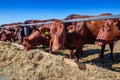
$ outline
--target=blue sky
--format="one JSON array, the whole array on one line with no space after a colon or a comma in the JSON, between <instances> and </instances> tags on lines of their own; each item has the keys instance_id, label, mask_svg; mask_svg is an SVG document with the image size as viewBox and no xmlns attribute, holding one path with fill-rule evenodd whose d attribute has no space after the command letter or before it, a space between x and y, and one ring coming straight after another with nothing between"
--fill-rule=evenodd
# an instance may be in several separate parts
<instances>
[{"instance_id":1,"label":"blue sky","mask_svg":"<svg viewBox=\"0 0 120 80\"><path fill-rule=\"evenodd\" d=\"M1 0L0 3L0 24L8 23L19 22L24 22L25 20L36 19L42 20L45 19L54 19L52 18L62 19L71 14L75 14L88 15L97 15L103 13L109 13L116 14L120 14L120 0Z\"/></svg>"}]
</instances>

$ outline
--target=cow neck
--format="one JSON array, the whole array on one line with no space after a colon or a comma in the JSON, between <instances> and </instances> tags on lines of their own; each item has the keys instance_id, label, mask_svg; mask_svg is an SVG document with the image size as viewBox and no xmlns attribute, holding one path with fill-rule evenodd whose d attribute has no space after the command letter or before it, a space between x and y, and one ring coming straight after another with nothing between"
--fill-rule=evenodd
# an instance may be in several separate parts
<instances>
[{"instance_id":1,"label":"cow neck","mask_svg":"<svg viewBox=\"0 0 120 80\"><path fill-rule=\"evenodd\" d=\"M38 29L33 29L39 32L40 33L42 32Z\"/></svg>"},{"instance_id":2,"label":"cow neck","mask_svg":"<svg viewBox=\"0 0 120 80\"><path fill-rule=\"evenodd\" d=\"M118 28L120 31L120 19L118 22Z\"/></svg>"}]
</instances>

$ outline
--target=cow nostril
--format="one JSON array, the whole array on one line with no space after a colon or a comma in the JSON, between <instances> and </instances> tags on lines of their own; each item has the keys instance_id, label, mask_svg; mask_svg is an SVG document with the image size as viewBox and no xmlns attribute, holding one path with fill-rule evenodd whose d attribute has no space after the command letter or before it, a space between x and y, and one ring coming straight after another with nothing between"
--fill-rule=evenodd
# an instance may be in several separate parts
<instances>
[{"instance_id":1,"label":"cow nostril","mask_svg":"<svg viewBox=\"0 0 120 80\"><path fill-rule=\"evenodd\" d=\"M60 46L58 49L62 49Z\"/></svg>"}]
</instances>

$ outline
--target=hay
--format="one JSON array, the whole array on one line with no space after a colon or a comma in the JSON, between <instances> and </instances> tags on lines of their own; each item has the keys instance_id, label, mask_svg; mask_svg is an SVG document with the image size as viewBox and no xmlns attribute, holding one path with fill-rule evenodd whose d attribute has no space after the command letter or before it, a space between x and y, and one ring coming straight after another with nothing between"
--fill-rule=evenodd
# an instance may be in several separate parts
<instances>
[{"instance_id":1,"label":"hay","mask_svg":"<svg viewBox=\"0 0 120 80\"><path fill-rule=\"evenodd\" d=\"M49 55L45 55L44 56L44 52L38 49L29 51L24 51L20 49L14 45L11 44L13 43L7 42L0 42L0 75L4 75L5 76L7 80L115 80L120 79L116 74L111 71L97 67L95 69L91 70L89 69L85 70L81 70L77 68L72 67L65 62L65 58L61 56L58 56L54 57L48 54ZM46 54L46 51L45 53Z\"/></svg>"}]
</instances>

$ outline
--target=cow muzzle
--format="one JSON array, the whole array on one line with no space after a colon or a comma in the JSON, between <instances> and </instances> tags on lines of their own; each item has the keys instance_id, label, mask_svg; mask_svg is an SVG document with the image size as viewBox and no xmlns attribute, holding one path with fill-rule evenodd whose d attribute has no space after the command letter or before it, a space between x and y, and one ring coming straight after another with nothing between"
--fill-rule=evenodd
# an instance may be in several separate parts
<instances>
[{"instance_id":1,"label":"cow muzzle","mask_svg":"<svg viewBox=\"0 0 120 80\"><path fill-rule=\"evenodd\" d=\"M103 46L105 42L104 40L97 40L96 39L95 44L99 46Z\"/></svg>"},{"instance_id":2,"label":"cow muzzle","mask_svg":"<svg viewBox=\"0 0 120 80\"><path fill-rule=\"evenodd\" d=\"M61 50L64 50L64 48L59 46L53 46L52 49L52 51L57 52Z\"/></svg>"},{"instance_id":3,"label":"cow muzzle","mask_svg":"<svg viewBox=\"0 0 120 80\"><path fill-rule=\"evenodd\" d=\"M101 46L104 44L101 42L95 42L96 45Z\"/></svg>"}]
</instances>

